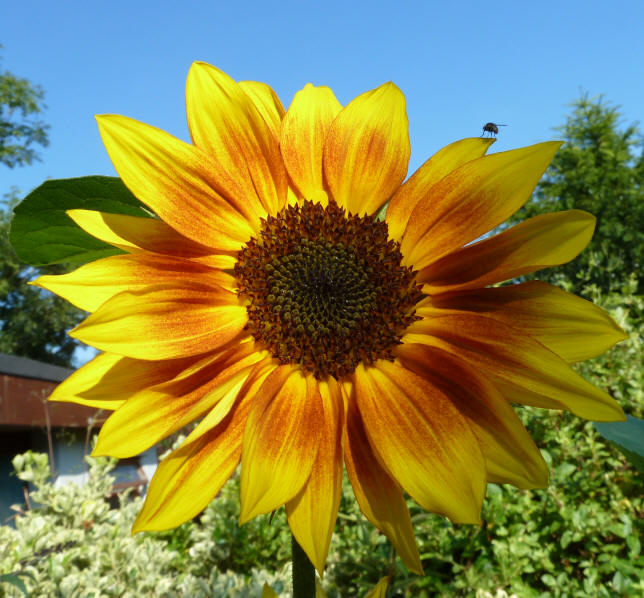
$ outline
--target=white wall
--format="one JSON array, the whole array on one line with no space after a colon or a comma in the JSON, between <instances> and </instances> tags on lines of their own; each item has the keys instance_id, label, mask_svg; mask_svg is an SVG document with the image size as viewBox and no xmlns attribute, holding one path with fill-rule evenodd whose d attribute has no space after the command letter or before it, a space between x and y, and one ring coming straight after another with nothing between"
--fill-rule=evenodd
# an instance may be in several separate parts
<instances>
[{"instance_id":1,"label":"white wall","mask_svg":"<svg viewBox=\"0 0 644 598\"><path fill-rule=\"evenodd\" d=\"M59 486L71 482L81 485L87 482L88 466L84 460L85 442L67 440L63 442L54 442L54 455L56 479L55 485ZM149 482L152 478L158 464L156 447L152 447L139 456L139 462ZM116 468L112 473L118 481L131 480L138 478L132 465L124 466L120 476L118 464Z\"/></svg>"}]
</instances>

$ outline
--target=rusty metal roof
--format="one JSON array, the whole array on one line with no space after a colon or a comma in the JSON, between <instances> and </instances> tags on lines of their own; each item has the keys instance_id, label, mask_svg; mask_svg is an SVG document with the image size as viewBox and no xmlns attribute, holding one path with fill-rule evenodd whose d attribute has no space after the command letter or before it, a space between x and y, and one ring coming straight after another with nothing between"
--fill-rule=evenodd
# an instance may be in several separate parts
<instances>
[{"instance_id":1,"label":"rusty metal roof","mask_svg":"<svg viewBox=\"0 0 644 598\"><path fill-rule=\"evenodd\" d=\"M0 374L3 374L25 378L56 382L61 382L72 374L74 370L69 368L53 365L27 358L4 354L0 353Z\"/></svg>"},{"instance_id":2,"label":"rusty metal roof","mask_svg":"<svg viewBox=\"0 0 644 598\"><path fill-rule=\"evenodd\" d=\"M46 400L56 386L75 371L71 369L52 365L26 358L0 354L0 427L85 427L97 417L98 409L67 402L51 402Z\"/></svg>"}]
</instances>

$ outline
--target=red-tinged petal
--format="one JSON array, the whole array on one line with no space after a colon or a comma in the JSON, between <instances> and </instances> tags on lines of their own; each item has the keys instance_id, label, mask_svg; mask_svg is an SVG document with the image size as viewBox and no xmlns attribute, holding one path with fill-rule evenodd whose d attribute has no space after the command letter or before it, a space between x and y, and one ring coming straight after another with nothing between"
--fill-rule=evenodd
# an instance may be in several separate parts
<instances>
[{"instance_id":1,"label":"red-tinged petal","mask_svg":"<svg viewBox=\"0 0 644 598\"><path fill-rule=\"evenodd\" d=\"M130 457L146 450L167 436L179 430L191 422L201 417L227 398L234 399L245 382L258 359L253 343L240 343L222 352L209 355L166 382L145 388L130 397L124 405L111 415L102 427L93 455L108 455L120 458ZM222 416L226 415L232 404L231 400Z\"/></svg>"},{"instance_id":2,"label":"red-tinged petal","mask_svg":"<svg viewBox=\"0 0 644 598\"><path fill-rule=\"evenodd\" d=\"M150 252L192 260L217 268L232 268L236 261L236 252L221 253L213 254L213 249L200 244L180 234L161 220L154 218L145 218L77 209L66 212L84 231L101 240L130 253Z\"/></svg>"},{"instance_id":3,"label":"red-tinged petal","mask_svg":"<svg viewBox=\"0 0 644 598\"><path fill-rule=\"evenodd\" d=\"M241 484L241 504L240 523L244 523L257 515L269 512L291 500L301 489L309 477L321 439L324 416L318 383L311 374L305 374L299 369L292 366L282 366L274 371L266 380L256 397L248 420L243 442Z\"/></svg>"},{"instance_id":4,"label":"red-tinged petal","mask_svg":"<svg viewBox=\"0 0 644 598\"><path fill-rule=\"evenodd\" d=\"M406 176L410 153L408 126L404 94L392 83L387 83L354 99L341 111L331 125L324 148L323 161L325 178L332 195L338 204L355 214L373 213L390 197Z\"/></svg>"},{"instance_id":5,"label":"red-tinged petal","mask_svg":"<svg viewBox=\"0 0 644 598\"><path fill-rule=\"evenodd\" d=\"M281 122L284 116L285 112L284 108L279 98L273 89L265 83L253 81L240 81L239 85L244 92L253 102L255 106L264 119L266 123L276 139L280 137Z\"/></svg>"},{"instance_id":6,"label":"red-tinged petal","mask_svg":"<svg viewBox=\"0 0 644 598\"><path fill-rule=\"evenodd\" d=\"M344 408L341 394L335 380L330 378L328 382L319 382L324 414L321 424L321 439L317 456L312 468L310 476L301 491L290 501L286 504L286 511L290 528L297 541L322 576L325 565L342 493L343 465L342 437Z\"/></svg>"},{"instance_id":7,"label":"red-tinged petal","mask_svg":"<svg viewBox=\"0 0 644 598\"><path fill-rule=\"evenodd\" d=\"M486 156L467 162L446 176L433 186L430 193L418 202L408 220L408 224L402 238L401 247L405 265L412 265L416 269L421 269L441 257L476 239L503 222L526 202L562 142L546 142L532 146Z\"/></svg>"},{"instance_id":8,"label":"red-tinged petal","mask_svg":"<svg viewBox=\"0 0 644 598\"><path fill-rule=\"evenodd\" d=\"M422 165L396 192L387 206L386 218L389 228L389 234L392 239L400 240L407 225L411 214L415 207L422 199L430 194L432 187L451 172L463 164L484 155L496 139L480 137L476 138L467 138L453 143L441 149Z\"/></svg>"},{"instance_id":9,"label":"red-tinged petal","mask_svg":"<svg viewBox=\"0 0 644 598\"><path fill-rule=\"evenodd\" d=\"M399 484L383 469L374 453L366 434L352 387L346 382L342 385L346 406L346 423L344 439L344 454L347 471L355 496L362 511L367 519L388 537L408 569L420 575L424 574L418 551L408 508Z\"/></svg>"},{"instance_id":10,"label":"red-tinged petal","mask_svg":"<svg viewBox=\"0 0 644 598\"><path fill-rule=\"evenodd\" d=\"M211 155L221 171L227 173L230 178L241 190L241 197L249 201L255 195L269 214L274 214L286 204L287 178L279 151L278 140L253 101L235 81L217 68L202 62L195 62L189 72L186 87L186 107L190 131L194 144Z\"/></svg>"},{"instance_id":11,"label":"red-tinged petal","mask_svg":"<svg viewBox=\"0 0 644 598\"><path fill-rule=\"evenodd\" d=\"M254 396L258 393L267 377L278 367L267 351L262 351L258 353L259 359L252 368L241 387L237 396L244 396L249 395ZM226 396L216 404L214 408L209 411L190 434L187 440L193 440L205 434L218 425L226 414L237 397Z\"/></svg>"},{"instance_id":12,"label":"red-tinged petal","mask_svg":"<svg viewBox=\"0 0 644 598\"><path fill-rule=\"evenodd\" d=\"M331 124L342 108L329 87L315 87L308 83L302 90L297 92L285 116L282 124L280 148L288 173L303 198L326 205L328 200L323 181L323 153L324 143Z\"/></svg>"},{"instance_id":13,"label":"red-tinged petal","mask_svg":"<svg viewBox=\"0 0 644 598\"><path fill-rule=\"evenodd\" d=\"M396 348L396 355L403 366L426 378L436 387L440 388L467 420L478 441L485 459L488 482L509 483L521 488L545 488L548 483L548 471L546 463L515 412L495 387L482 376L457 357L437 347L415 344L404 344Z\"/></svg>"},{"instance_id":14,"label":"red-tinged petal","mask_svg":"<svg viewBox=\"0 0 644 598\"><path fill-rule=\"evenodd\" d=\"M587 382L571 369L565 361L534 339L518 330L495 319L473 314L459 314L428 317L411 325L402 340L411 343L415 342L437 346L462 358L493 382L507 400L517 403L553 409L565 409L581 417L598 421L615 421L624 420L622 409L609 395Z\"/></svg>"},{"instance_id":15,"label":"red-tinged petal","mask_svg":"<svg viewBox=\"0 0 644 598\"><path fill-rule=\"evenodd\" d=\"M424 291L433 293L464 289L479 288L552 266L564 264L575 258L589 243L595 227L595 217L588 213L577 209L535 216L495 236L467 246L444 257L421 270L417 277L417 281L425 283Z\"/></svg>"},{"instance_id":16,"label":"red-tinged petal","mask_svg":"<svg viewBox=\"0 0 644 598\"><path fill-rule=\"evenodd\" d=\"M215 170L212 159L204 152L160 130L140 122L119 115L102 115L97 118L102 139L115 168L129 189L164 221L180 233L198 243L223 251L237 251L258 230L261 213L248 201L237 201L233 206L231 197L224 198L220 193L220 186L213 176Z\"/></svg>"},{"instance_id":17,"label":"red-tinged petal","mask_svg":"<svg viewBox=\"0 0 644 598\"><path fill-rule=\"evenodd\" d=\"M241 333L248 319L246 308L239 304L235 294L222 288L194 282L188 286L157 285L135 292L122 292L106 302L83 322L69 333L72 337L105 351L139 359L161 360L206 353L218 349Z\"/></svg>"},{"instance_id":18,"label":"red-tinged petal","mask_svg":"<svg viewBox=\"0 0 644 598\"><path fill-rule=\"evenodd\" d=\"M123 291L137 292L155 284L172 283L179 284L189 278L208 284L218 285L230 291L235 289L235 279L229 274L195 262L147 253L132 255L119 255L98 260L82 266L71 273L60 275L44 275L35 280L32 284L49 290L83 310L94 312L105 302Z\"/></svg>"},{"instance_id":19,"label":"red-tinged petal","mask_svg":"<svg viewBox=\"0 0 644 598\"><path fill-rule=\"evenodd\" d=\"M388 471L424 509L444 515L457 523L480 523L480 511L485 491L486 472L484 460L477 440L466 420L440 388L396 363L380 360L375 367L358 366L355 373L357 402L370 443Z\"/></svg>"},{"instance_id":20,"label":"red-tinged petal","mask_svg":"<svg viewBox=\"0 0 644 598\"><path fill-rule=\"evenodd\" d=\"M193 439L189 437L184 443L161 462L155 473L148 490L145 503L133 525L132 532L164 530L178 526L200 513L217 494L239 464L243 434L250 407L254 397L250 395L242 395L218 425L199 437Z\"/></svg>"},{"instance_id":21,"label":"red-tinged petal","mask_svg":"<svg viewBox=\"0 0 644 598\"><path fill-rule=\"evenodd\" d=\"M527 283L435 295L426 300L426 306L419 306L416 310L417 316L428 317L459 311L472 312L498 320L532 337L570 363L593 358L603 353L619 341L625 340L628 336L605 311L592 303L544 282L532 281Z\"/></svg>"}]
</instances>

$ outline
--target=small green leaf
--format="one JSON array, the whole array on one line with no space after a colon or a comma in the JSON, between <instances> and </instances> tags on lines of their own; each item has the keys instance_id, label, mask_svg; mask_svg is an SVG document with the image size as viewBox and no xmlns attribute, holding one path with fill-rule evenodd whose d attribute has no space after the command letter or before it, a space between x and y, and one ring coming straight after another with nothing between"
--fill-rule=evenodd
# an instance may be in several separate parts
<instances>
[{"instance_id":1,"label":"small green leaf","mask_svg":"<svg viewBox=\"0 0 644 598\"><path fill-rule=\"evenodd\" d=\"M570 543L572 540L573 534L571 530L566 530L562 535L560 542L562 548L566 548Z\"/></svg>"},{"instance_id":2,"label":"small green leaf","mask_svg":"<svg viewBox=\"0 0 644 598\"><path fill-rule=\"evenodd\" d=\"M636 535L629 535L626 539L626 543L629 550L629 556L633 559L639 555L641 551L641 543L639 539Z\"/></svg>"},{"instance_id":3,"label":"small green leaf","mask_svg":"<svg viewBox=\"0 0 644 598\"><path fill-rule=\"evenodd\" d=\"M594 423L595 428L602 436L616 445L617 447L640 472L644 474L644 420L628 415L627 416L627 421L623 422Z\"/></svg>"},{"instance_id":4,"label":"small green leaf","mask_svg":"<svg viewBox=\"0 0 644 598\"><path fill-rule=\"evenodd\" d=\"M122 252L120 250L91 236L78 227L65 212L71 209L85 209L144 217L151 215L118 177L88 176L86 177L46 181L29 194L15 209L10 232L10 240L16 253L21 260L33 266L47 265L62 262L83 263Z\"/></svg>"}]
</instances>

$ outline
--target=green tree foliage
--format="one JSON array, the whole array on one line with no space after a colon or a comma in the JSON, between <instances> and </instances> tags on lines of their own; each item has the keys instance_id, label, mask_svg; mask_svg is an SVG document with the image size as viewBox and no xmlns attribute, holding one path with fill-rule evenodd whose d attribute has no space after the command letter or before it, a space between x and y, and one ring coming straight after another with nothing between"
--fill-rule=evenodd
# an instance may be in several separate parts
<instances>
[{"instance_id":1,"label":"green tree foliage","mask_svg":"<svg viewBox=\"0 0 644 598\"><path fill-rule=\"evenodd\" d=\"M48 146L48 125L37 118L44 108L43 99L45 94L40 87L32 84L26 79L17 77L8 71L0 71L0 163L12 168L16 166L30 165L38 157L33 145Z\"/></svg>"},{"instance_id":2,"label":"green tree foliage","mask_svg":"<svg viewBox=\"0 0 644 598\"><path fill-rule=\"evenodd\" d=\"M62 265L50 266L38 269L22 264L16 256L9 242L9 227L13 208L18 202L17 191L5 195L6 204L0 204L0 352L31 358L57 365L67 366L71 365L72 354L79 345L75 340L67 336L66 331L81 321L83 312L50 293L29 285L28 282L40 274L58 274L66 272L66 267Z\"/></svg>"},{"instance_id":3,"label":"green tree foliage","mask_svg":"<svg viewBox=\"0 0 644 598\"><path fill-rule=\"evenodd\" d=\"M66 331L81 320L81 311L49 293L27 285L29 281L41 273L55 274L66 272L64 265L37 269L22 264L17 258L9 241L9 231L13 208L18 202L18 191L14 189L5 195L0 207L0 352L27 357L58 365L70 366L72 355L78 344L66 335ZM40 87L7 71L0 71L0 164L11 168L30 164L38 158L33 145L47 146L48 142L47 131L49 127L37 118L44 108L43 100L44 92Z\"/></svg>"},{"instance_id":4,"label":"green tree foliage","mask_svg":"<svg viewBox=\"0 0 644 598\"><path fill-rule=\"evenodd\" d=\"M540 214L569 209L585 210L597 216L597 227L591 244L576 260L560 267L539 272L537 278L564 286L567 290L590 297L590 287L595 286L603 293L622 292L627 286L638 295L644 294L644 279L642 275L644 250L644 163L642 138L636 126L631 124L623 129L619 109L604 101L602 97L590 98L586 94L571 104L573 109L565 124L556 130L565 142L557 154L538 187L532 200L513 218L517 221Z\"/></svg>"}]
</instances>

